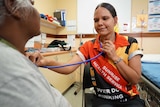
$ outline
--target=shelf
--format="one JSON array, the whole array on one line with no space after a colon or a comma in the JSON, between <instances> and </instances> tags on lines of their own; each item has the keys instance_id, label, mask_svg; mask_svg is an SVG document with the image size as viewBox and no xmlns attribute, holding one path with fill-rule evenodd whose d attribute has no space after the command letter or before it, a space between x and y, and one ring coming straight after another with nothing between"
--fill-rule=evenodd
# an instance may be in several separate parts
<instances>
[{"instance_id":1,"label":"shelf","mask_svg":"<svg viewBox=\"0 0 160 107\"><path fill-rule=\"evenodd\" d=\"M41 18L40 22L41 28L40 26L41 32L49 34L56 34L56 30L57 28L61 28L62 26L59 24L54 22L50 22L46 20Z\"/></svg>"}]
</instances>

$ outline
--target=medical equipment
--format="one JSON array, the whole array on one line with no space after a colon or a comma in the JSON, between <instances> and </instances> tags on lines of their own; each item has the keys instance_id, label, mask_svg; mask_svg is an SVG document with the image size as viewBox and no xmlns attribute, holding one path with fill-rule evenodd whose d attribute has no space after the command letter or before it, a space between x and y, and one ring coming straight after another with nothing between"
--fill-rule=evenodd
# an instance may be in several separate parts
<instances>
[{"instance_id":1,"label":"medical equipment","mask_svg":"<svg viewBox=\"0 0 160 107\"><path fill-rule=\"evenodd\" d=\"M85 63L87 62L91 62L89 61L93 60L97 58L105 52L100 52L99 54L94 57L84 61L71 64L67 64L59 66L41 66L44 68L60 68L68 66L72 66ZM102 48L102 44L103 43L99 42L100 46L100 48ZM82 42L80 40L80 45L82 45ZM81 34L81 36L82 36L82 35Z\"/></svg>"},{"instance_id":2,"label":"medical equipment","mask_svg":"<svg viewBox=\"0 0 160 107\"><path fill-rule=\"evenodd\" d=\"M44 68L59 68L68 66L72 66L84 63L89 62L92 60L96 59L97 58L104 53L102 52L100 53L94 57L84 61L71 64L67 64L59 66L41 66Z\"/></svg>"}]
</instances>

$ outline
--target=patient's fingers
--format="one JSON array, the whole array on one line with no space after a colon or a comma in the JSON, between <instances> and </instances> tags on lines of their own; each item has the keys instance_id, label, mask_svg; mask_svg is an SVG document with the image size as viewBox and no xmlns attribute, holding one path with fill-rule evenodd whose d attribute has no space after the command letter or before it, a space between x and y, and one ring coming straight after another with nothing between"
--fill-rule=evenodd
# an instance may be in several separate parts
<instances>
[{"instance_id":1,"label":"patient's fingers","mask_svg":"<svg viewBox=\"0 0 160 107\"><path fill-rule=\"evenodd\" d=\"M28 52L27 54L26 52L26 57L30 59L33 63L36 63L39 59L40 61L41 56L39 52L36 52L32 53Z\"/></svg>"}]
</instances>

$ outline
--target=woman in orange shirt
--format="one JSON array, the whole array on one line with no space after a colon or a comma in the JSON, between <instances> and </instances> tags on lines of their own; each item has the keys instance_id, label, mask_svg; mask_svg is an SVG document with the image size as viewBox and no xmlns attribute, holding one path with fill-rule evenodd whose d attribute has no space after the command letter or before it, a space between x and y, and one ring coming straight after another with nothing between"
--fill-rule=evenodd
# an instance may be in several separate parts
<instances>
[{"instance_id":1,"label":"woman in orange shirt","mask_svg":"<svg viewBox=\"0 0 160 107\"><path fill-rule=\"evenodd\" d=\"M114 8L111 4L107 3L100 3L96 8L94 14L94 25L95 29L98 33L96 39L85 42L79 49L74 57L68 62L66 64L72 64L80 62L90 59L102 52L100 56L90 61L91 66L95 75L94 89L96 93L93 103L93 107L117 107L121 106L126 107L144 107L144 101L139 98L139 94L136 85L138 83L141 76L141 62L142 52L138 46L137 40L131 37L125 36L119 34L114 31L114 27L117 23L118 19L116 12ZM31 60L39 66L59 66L64 65L64 63L57 62L53 60L46 59L38 53L34 53L36 54L29 55ZM66 66L59 68L48 68L56 72L64 74L68 74L76 70L80 65L80 64L70 66Z\"/></svg>"}]
</instances>

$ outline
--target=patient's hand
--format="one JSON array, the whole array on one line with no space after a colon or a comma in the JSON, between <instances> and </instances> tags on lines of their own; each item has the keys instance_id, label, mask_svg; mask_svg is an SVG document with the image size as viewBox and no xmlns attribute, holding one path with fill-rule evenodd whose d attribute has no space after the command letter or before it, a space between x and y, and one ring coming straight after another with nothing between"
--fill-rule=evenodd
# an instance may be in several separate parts
<instances>
[{"instance_id":1,"label":"patient's hand","mask_svg":"<svg viewBox=\"0 0 160 107\"><path fill-rule=\"evenodd\" d=\"M33 52L35 53L30 52L26 52L26 57L29 58L32 62L38 66L46 66L46 59L42 56L40 52Z\"/></svg>"}]
</instances>

